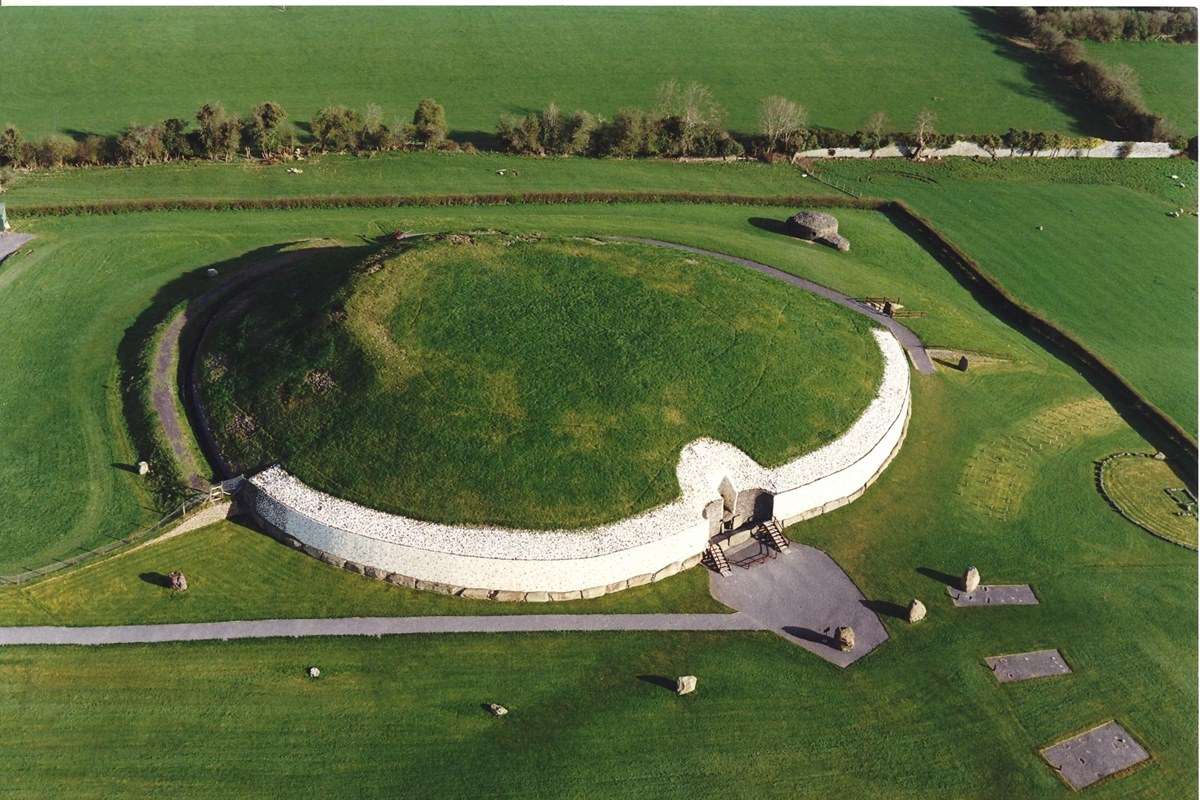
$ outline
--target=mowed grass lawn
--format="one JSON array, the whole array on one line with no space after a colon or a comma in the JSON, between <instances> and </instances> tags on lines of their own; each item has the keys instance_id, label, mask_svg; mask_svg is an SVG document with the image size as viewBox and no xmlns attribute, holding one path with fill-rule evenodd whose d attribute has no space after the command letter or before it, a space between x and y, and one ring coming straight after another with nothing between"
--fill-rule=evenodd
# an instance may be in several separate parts
<instances>
[{"instance_id":1,"label":"mowed grass lawn","mask_svg":"<svg viewBox=\"0 0 1200 800\"><path fill-rule=\"evenodd\" d=\"M1197 131L1197 47L1193 44L1179 44L1171 42L1111 42L1107 43L1085 42L1086 50L1094 58L1110 66L1128 65L1134 69L1146 103L1150 110L1163 115L1176 124L1186 136L1195 136Z\"/></svg>"},{"instance_id":2,"label":"mowed grass lawn","mask_svg":"<svg viewBox=\"0 0 1200 800\"><path fill-rule=\"evenodd\" d=\"M1071 793L1037 755L1037 749L1107 719L1116 719L1153 753L1150 764L1088 790L1096 798L1176 798L1196 791L1196 567L1194 554L1159 540L1119 518L1094 491L1091 461L1117 449L1145 446L1129 429L1066 438L1018 465L1037 475L1018 515L992 520L957 500L975 448L1041 408L1094 396L1081 380L1045 356L1029 355L1002 369L949 372L918 380L908 440L898 457L868 493L846 508L789 529L790 536L826 549L846 568L869 599L902 607L914 595L928 604L930 617L915 627L884 613L891 639L845 672L770 634L625 633L318 639L81 648L0 648L0 714L21 720L21 734L0 742L9 796L142 796L169 784L175 796L389 797L396 796L796 798L873 794L890 798L1070 797ZM375 613L413 609L411 593L333 570L255 534L224 526L191 534L70 577L24 590L58 622L209 618L213 612ZM1034 607L954 609L940 581L976 563L988 582L1032 582L1042 602ZM1060 647L1074 673L1065 677L999 687L982 661L987 655ZM179 565L197 578L184 598L138 580L135 568L161 572ZM698 693L680 699L653 681L683 674L699 675ZM496 721L480 705L503 702L512 713ZM278 552L278 567L257 553L260 546ZM303 676L309 664L322 668L318 682ZM462 614L488 604L466 603Z\"/></svg>"},{"instance_id":3,"label":"mowed grass lawn","mask_svg":"<svg viewBox=\"0 0 1200 800\"><path fill-rule=\"evenodd\" d=\"M404 249L318 255L259 281L247 310L218 317L202 358L204 398L217 441L238 472L277 462L314 487L373 508L440 522L562 528L613 522L679 496L675 464L684 445L704 435L732 443L763 464L772 467L820 447L847 431L873 398L882 373L882 360L868 319L755 272L679 252L626 243L556 239L533 241L483 235L468 241L428 241Z\"/></svg>"},{"instance_id":4,"label":"mowed grass lawn","mask_svg":"<svg viewBox=\"0 0 1200 800\"><path fill-rule=\"evenodd\" d=\"M42 170L14 175L4 198L11 214L19 216L22 206L155 198L197 198L230 199L323 196L450 194L503 194L527 192L696 192L761 196L830 195L838 192L811 179L803 179L800 172L788 164L768 166L758 163L683 163L661 159L627 160L580 158L528 158L489 153L415 153L385 153L371 158L336 154L314 155L299 164L303 174L288 174L289 165L246 162L231 164L198 161L134 168Z\"/></svg>"},{"instance_id":5,"label":"mowed grass lawn","mask_svg":"<svg viewBox=\"0 0 1200 800\"><path fill-rule=\"evenodd\" d=\"M892 295L930 316L912 320L913 328L929 341L995 351L1021 350L1029 345L1005 335L1006 327L981 313L956 281L880 213L839 210L843 232L854 244L850 255L801 244L755 225L752 220L783 218L794 209L675 205L619 205L240 212L186 212L29 219L20 224L39 237L0 266L0 332L8 346L0 350L0 366L8 379L0 383L0 487L9 499L9 513L0 531L0 575L121 536L159 516L138 478L125 467L139 460L126 441L118 393L116 353L126 330L141 313L169 294L169 309L178 301L167 287L214 264L223 274L244 265L244 256L279 244L326 236L349 242L399 228L430 231L487 228L569 234L605 234L653 236L746 255L859 295Z\"/></svg>"},{"instance_id":6,"label":"mowed grass lawn","mask_svg":"<svg viewBox=\"0 0 1200 800\"><path fill-rule=\"evenodd\" d=\"M134 120L144 123L170 116L190 118L201 104L218 99L239 114L267 98L281 103L294 119L307 121L325 104L382 105L388 116L408 117L421 97L434 96L445 105L451 129L461 134L492 133L501 114L526 112L554 101L567 110L581 108L609 117L622 106L652 106L657 86L670 79L704 82L727 109L732 129L754 131L760 98L774 94L790 95L810 109L812 123L853 130L875 111L886 111L899 127L907 127L922 107L937 111L942 130L1001 132L1012 126L1104 135L1110 126L1075 103L1062 104L1064 93L1025 52L986 30L988 12L945 8L543 8L262 8L246 9L5 9L1 15L0 104L6 119L36 136L54 131L113 133Z\"/></svg>"},{"instance_id":7,"label":"mowed grass lawn","mask_svg":"<svg viewBox=\"0 0 1200 800\"><path fill-rule=\"evenodd\" d=\"M1197 217L1187 212L1196 210L1196 165L1185 159L1091 163L1084 160L1055 163L1016 159L993 164L956 158L938 164L829 163L820 170L864 195L903 198L978 262L1013 295L1085 343L1195 437L1197 429ZM1186 214L1176 219L1167 214L1182 207Z\"/></svg>"}]
</instances>

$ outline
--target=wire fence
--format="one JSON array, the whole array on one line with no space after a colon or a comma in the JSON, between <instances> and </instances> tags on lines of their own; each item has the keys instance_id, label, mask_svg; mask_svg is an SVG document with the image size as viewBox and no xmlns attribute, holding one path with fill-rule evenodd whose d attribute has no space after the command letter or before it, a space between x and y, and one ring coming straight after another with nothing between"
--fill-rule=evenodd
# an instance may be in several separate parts
<instances>
[{"instance_id":1,"label":"wire fence","mask_svg":"<svg viewBox=\"0 0 1200 800\"><path fill-rule=\"evenodd\" d=\"M16 586L33 581L133 545L145 542L164 532L186 518L233 494L240 486L241 478L218 483L205 492L197 492L183 501L150 526L76 554L55 560L48 564L7 575L0 575L0 585Z\"/></svg>"}]
</instances>

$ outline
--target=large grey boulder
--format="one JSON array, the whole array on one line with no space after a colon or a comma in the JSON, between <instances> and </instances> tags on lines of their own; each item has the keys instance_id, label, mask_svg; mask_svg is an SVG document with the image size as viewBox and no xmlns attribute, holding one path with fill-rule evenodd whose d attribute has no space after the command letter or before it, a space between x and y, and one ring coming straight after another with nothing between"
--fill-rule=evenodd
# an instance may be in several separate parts
<instances>
[{"instance_id":1,"label":"large grey boulder","mask_svg":"<svg viewBox=\"0 0 1200 800\"><path fill-rule=\"evenodd\" d=\"M850 250L850 242L838 233L838 220L832 215L827 213L814 211L802 211L795 214L787 220L786 226L789 234L805 240L823 243L843 252Z\"/></svg>"}]
</instances>

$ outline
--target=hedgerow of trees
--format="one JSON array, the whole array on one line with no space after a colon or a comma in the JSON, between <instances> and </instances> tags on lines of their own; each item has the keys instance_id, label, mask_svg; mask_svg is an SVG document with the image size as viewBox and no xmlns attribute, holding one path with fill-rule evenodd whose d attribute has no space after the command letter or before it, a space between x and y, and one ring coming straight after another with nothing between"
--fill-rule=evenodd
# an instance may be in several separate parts
<instances>
[{"instance_id":1,"label":"hedgerow of trees","mask_svg":"<svg viewBox=\"0 0 1200 800\"><path fill-rule=\"evenodd\" d=\"M1074 9L1039 11L1030 7L1001 8L1004 18L1053 62L1063 76L1077 87L1130 139L1170 142L1179 149L1188 145L1178 129L1166 118L1149 110L1142 96L1136 74L1128 65L1109 66L1086 58L1086 49L1077 39L1084 36L1104 41L1114 38L1134 38L1133 35L1116 35L1131 25L1134 31L1151 29L1162 31L1165 23L1174 31L1170 36L1195 38L1195 12L1191 9L1178 12L1153 12L1125 9Z\"/></svg>"}]
</instances>

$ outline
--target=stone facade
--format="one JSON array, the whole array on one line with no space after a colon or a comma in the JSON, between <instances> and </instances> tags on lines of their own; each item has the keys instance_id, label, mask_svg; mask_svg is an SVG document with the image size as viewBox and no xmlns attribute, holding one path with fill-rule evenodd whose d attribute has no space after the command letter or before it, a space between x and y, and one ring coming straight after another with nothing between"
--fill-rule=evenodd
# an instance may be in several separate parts
<instances>
[{"instance_id":1,"label":"stone facade","mask_svg":"<svg viewBox=\"0 0 1200 800\"><path fill-rule=\"evenodd\" d=\"M713 533L712 511L724 505L722 489L736 498L747 497L761 511L790 523L851 503L873 482L901 446L910 412L909 368L903 349L888 331L873 331L884 358L884 374L876 397L850 429L835 441L774 469L766 469L730 444L702 438L684 446L676 470L682 493L678 500L616 523L589 529L541 531L437 524L379 512L314 490L276 466L250 478L241 498L246 508L278 538L330 564L412 588L482 599L541 602L590 598L663 579L697 564Z\"/></svg>"}]
</instances>

